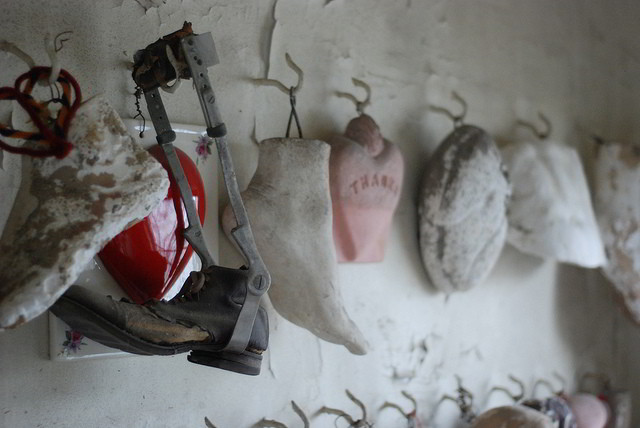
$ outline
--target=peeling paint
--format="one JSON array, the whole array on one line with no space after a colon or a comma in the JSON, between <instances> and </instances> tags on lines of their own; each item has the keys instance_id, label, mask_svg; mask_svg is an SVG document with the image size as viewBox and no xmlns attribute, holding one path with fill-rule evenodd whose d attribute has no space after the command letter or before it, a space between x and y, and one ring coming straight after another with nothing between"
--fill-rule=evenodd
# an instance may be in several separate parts
<instances>
[{"instance_id":1,"label":"peeling paint","mask_svg":"<svg viewBox=\"0 0 640 428\"><path fill-rule=\"evenodd\" d=\"M265 67L264 70L264 78L268 78L270 67L271 54L273 39L277 22L276 15L276 9L278 0L273 0L271 6L271 11L264 25L262 33L266 35L263 39L260 49L263 59Z\"/></svg>"},{"instance_id":2,"label":"peeling paint","mask_svg":"<svg viewBox=\"0 0 640 428\"><path fill-rule=\"evenodd\" d=\"M145 11L146 13L149 9L153 8L157 8L164 4L166 4L166 0L135 0L135 2L139 4Z\"/></svg>"}]
</instances>

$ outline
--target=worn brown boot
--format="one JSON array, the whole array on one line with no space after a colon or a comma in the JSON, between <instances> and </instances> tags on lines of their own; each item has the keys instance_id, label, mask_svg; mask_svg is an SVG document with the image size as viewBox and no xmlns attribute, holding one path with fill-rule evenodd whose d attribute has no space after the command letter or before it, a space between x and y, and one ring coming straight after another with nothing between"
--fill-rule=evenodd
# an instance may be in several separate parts
<instances>
[{"instance_id":1,"label":"worn brown boot","mask_svg":"<svg viewBox=\"0 0 640 428\"><path fill-rule=\"evenodd\" d=\"M135 354L150 355L172 355L190 351L189 361L249 375L259 375L263 352L268 348L268 319L266 311L261 306L258 310L248 344L242 353L222 350L229 342L245 298L247 275L245 270L212 266L201 272L193 272L178 295L169 301L149 301L142 305L123 300L118 301L74 284L50 309L53 313L67 323L73 329L102 344Z\"/></svg>"}]
</instances>

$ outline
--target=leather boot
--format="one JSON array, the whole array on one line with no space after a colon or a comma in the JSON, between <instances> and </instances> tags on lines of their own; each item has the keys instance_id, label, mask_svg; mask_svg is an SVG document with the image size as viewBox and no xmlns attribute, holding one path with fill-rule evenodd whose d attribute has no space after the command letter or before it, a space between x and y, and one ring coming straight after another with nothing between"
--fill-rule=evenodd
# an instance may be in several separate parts
<instances>
[{"instance_id":1,"label":"leather boot","mask_svg":"<svg viewBox=\"0 0 640 428\"><path fill-rule=\"evenodd\" d=\"M201 272L193 272L178 295L169 301L151 300L142 305L135 304L125 299L118 301L79 286L73 286L51 307L51 311L73 329L98 342L130 353L146 355L171 355L191 351L188 360L192 362L244 374L255 375L260 373L262 354L268 346L268 319L266 311L261 306L258 310L249 341L244 352L239 353L222 350L230 339L245 298L247 287L247 271L216 266L212 266Z\"/></svg>"}]
</instances>

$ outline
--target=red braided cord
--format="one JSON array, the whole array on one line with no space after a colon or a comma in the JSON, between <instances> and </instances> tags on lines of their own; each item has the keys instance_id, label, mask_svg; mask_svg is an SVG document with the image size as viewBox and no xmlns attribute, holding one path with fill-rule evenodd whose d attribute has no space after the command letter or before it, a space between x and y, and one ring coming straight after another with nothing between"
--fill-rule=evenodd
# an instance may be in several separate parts
<instances>
[{"instance_id":1,"label":"red braided cord","mask_svg":"<svg viewBox=\"0 0 640 428\"><path fill-rule=\"evenodd\" d=\"M47 78L51 71L51 67L35 67L17 78L13 88L7 87L0 88L0 99L16 100L28 114L30 118L38 129L39 133L32 132L16 131L16 137L23 138L37 135L41 137L38 141L45 142L49 147L45 149L35 149L24 147L15 147L0 140L0 148L9 152L37 157L44 157L55 156L59 158L65 158L74 146L66 138L70 124L82 101L80 87L71 74L65 70L61 70L57 81L63 86L63 105L58 114L54 125L62 131L62 136L57 135L47 126L43 123L39 112L46 108L43 104L33 99L30 95L36 82L43 78ZM74 99L71 104L69 89L69 84L73 87ZM9 127L0 124L2 129L9 129ZM21 87L26 80L26 85L23 90Z\"/></svg>"}]
</instances>

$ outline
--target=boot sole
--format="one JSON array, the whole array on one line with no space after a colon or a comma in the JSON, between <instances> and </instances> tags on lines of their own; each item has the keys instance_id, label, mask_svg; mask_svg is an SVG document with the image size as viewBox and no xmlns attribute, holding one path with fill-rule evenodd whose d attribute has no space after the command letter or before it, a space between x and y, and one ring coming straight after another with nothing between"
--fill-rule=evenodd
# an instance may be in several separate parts
<instances>
[{"instance_id":1,"label":"boot sole","mask_svg":"<svg viewBox=\"0 0 640 428\"><path fill-rule=\"evenodd\" d=\"M193 342L176 345L162 345L146 341L129 333L75 300L62 296L49 310L75 330L91 339L106 346L118 349L129 353L141 355L172 355L192 351L187 359L191 362L247 375L259 375L263 355L246 350L242 353L236 353L212 350L213 345L205 343Z\"/></svg>"}]
</instances>

